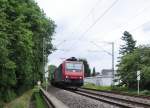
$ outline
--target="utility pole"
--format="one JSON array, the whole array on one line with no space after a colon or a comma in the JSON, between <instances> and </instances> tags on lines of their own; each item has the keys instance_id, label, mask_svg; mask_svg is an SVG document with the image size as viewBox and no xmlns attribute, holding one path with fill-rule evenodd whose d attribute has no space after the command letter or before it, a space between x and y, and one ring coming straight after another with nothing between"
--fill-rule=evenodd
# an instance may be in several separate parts
<instances>
[{"instance_id":1,"label":"utility pole","mask_svg":"<svg viewBox=\"0 0 150 108\"><path fill-rule=\"evenodd\" d=\"M137 85L138 91L137 92L139 96L140 83L140 76L141 72L139 71L137 71L137 81L138 81Z\"/></svg>"},{"instance_id":2,"label":"utility pole","mask_svg":"<svg viewBox=\"0 0 150 108\"><path fill-rule=\"evenodd\" d=\"M45 70L45 66L47 62L46 56L47 58L46 49L46 44L47 44L45 40L45 37L43 37L43 83L45 80L46 85L46 88L45 88L47 92L48 84L48 71Z\"/></svg>"},{"instance_id":3,"label":"utility pole","mask_svg":"<svg viewBox=\"0 0 150 108\"><path fill-rule=\"evenodd\" d=\"M45 79L45 37L43 37L43 82Z\"/></svg>"},{"instance_id":4,"label":"utility pole","mask_svg":"<svg viewBox=\"0 0 150 108\"><path fill-rule=\"evenodd\" d=\"M104 43L111 44L112 45L112 49L111 53L103 49L104 53L105 52L112 57L112 85L114 85L115 72L114 69L114 42L106 42ZM93 42L90 43L92 43L99 48L100 48L100 46Z\"/></svg>"},{"instance_id":5,"label":"utility pole","mask_svg":"<svg viewBox=\"0 0 150 108\"><path fill-rule=\"evenodd\" d=\"M113 79L112 77L113 83L112 84L114 85L115 71L114 70L114 42L110 43L112 44L112 73Z\"/></svg>"}]
</instances>

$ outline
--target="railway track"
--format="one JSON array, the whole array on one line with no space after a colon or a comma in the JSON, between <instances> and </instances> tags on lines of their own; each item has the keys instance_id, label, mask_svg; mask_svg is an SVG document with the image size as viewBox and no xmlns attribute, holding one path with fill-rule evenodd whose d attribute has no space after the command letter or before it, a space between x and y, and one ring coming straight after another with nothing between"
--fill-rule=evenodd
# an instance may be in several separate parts
<instances>
[{"instance_id":1,"label":"railway track","mask_svg":"<svg viewBox=\"0 0 150 108\"><path fill-rule=\"evenodd\" d=\"M101 101L111 104L113 104L114 106L118 106L122 108L122 107L125 108L150 108L150 101L149 99L136 97L129 96L118 94L105 92L86 89L78 88L80 89L74 90L68 90L77 94L79 94L90 98Z\"/></svg>"},{"instance_id":2,"label":"railway track","mask_svg":"<svg viewBox=\"0 0 150 108\"><path fill-rule=\"evenodd\" d=\"M106 93L111 93L119 95L132 96L133 97L146 99L150 99L150 96L138 95L125 93L116 91L111 91L99 90L87 88L79 88L82 89L89 90L101 92Z\"/></svg>"}]
</instances>

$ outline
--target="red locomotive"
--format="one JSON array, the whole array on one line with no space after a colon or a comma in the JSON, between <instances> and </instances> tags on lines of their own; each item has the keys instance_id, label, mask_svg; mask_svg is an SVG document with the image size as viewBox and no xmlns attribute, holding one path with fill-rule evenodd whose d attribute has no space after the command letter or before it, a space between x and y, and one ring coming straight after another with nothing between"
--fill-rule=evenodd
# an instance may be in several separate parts
<instances>
[{"instance_id":1,"label":"red locomotive","mask_svg":"<svg viewBox=\"0 0 150 108\"><path fill-rule=\"evenodd\" d=\"M82 62L78 60L74 57L67 59L61 64L59 66L55 71L53 75L54 77L52 79L52 84L56 85L60 84L58 85L68 86L79 87L83 85L84 73L84 67L83 62Z\"/></svg>"}]
</instances>

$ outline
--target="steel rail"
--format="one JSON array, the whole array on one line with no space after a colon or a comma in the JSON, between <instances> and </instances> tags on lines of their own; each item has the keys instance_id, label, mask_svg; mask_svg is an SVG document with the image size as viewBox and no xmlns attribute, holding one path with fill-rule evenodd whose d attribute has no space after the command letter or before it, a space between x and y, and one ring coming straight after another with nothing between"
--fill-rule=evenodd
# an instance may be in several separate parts
<instances>
[{"instance_id":1,"label":"steel rail","mask_svg":"<svg viewBox=\"0 0 150 108\"><path fill-rule=\"evenodd\" d=\"M134 97L137 98L150 99L150 96L138 95L125 93L117 91L110 91L106 90L108 91L104 90L99 90L88 88L78 88L84 90L89 90L101 92L106 93L111 93L112 95L112 93L117 95L121 95Z\"/></svg>"},{"instance_id":2,"label":"steel rail","mask_svg":"<svg viewBox=\"0 0 150 108\"><path fill-rule=\"evenodd\" d=\"M77 89L79 90L74 91L76 90L68 90L70 91L80 95L82 95L93 99L101 101L114 105L121 107L130 108L136 108L134 107L139 108L150 108L150 103L136 102L138 101L131 100L120 98L116 96L110 96L98 93L97 91L97 94L94 90L94 92L91 90L85 90Z\"/></svg>"}]
</instances>

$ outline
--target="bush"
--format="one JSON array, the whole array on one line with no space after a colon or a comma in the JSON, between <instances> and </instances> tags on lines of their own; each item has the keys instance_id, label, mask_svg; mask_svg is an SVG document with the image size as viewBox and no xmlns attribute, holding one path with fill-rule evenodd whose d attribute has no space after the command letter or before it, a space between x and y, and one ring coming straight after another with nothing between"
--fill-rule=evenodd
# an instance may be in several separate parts
<instances>
[{"instance_id":1,"label":"bush","mask_svg":"<svg viewBox=\"0 0 150 108\"><path fill-rule=\"evenodd\" d=\"M0 108L3 108L4 104L3 102L0 102Z\"/></svg>"},{"instance_id":2,"label":"bush","mask_svg":"<svg viewBox=\"0 0 150 108\"><path fill-rule=\"evenodd\" d=\"M4 101L7 102L11 101L11 100L15 99L16 95L14 92L15 91L8 90L6 91L2 94L2 96Z\"/></svg>"},{"instance_id":3,"label":"bush","mask_svg":"<svg viewBox=\"0 0 150 108\"><path fill-rule=\"evenodd\" d=\"M119 86L112 86L111 89L115 91L128 91L128 87L123 86L117 87Z\"/></svg>"},{"instance_id":4,"label":"bush","mask_svg":"<svg viewBox=\"0 0 150 108\"><path fill-rule=\"evenodd\" d=\"M144 90L140 92L140 94L149 95L150 95L150 91L146 90Z\"/></svg>"},{"instance_id":5,"label":"bush","mask_svg":"<svg viewBox=\"0 0 150 108\"><path fill-rule=\"evenodd\" d=\"M105 90L110 91L111 89L111 87L109 86L96 86L96 85L92 83L88 83L84 85L83 88L87 88L99 90Z\"/></svg>"}]
</instances>

